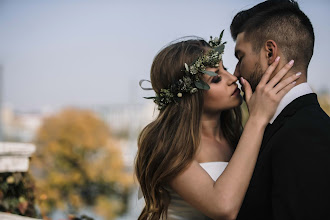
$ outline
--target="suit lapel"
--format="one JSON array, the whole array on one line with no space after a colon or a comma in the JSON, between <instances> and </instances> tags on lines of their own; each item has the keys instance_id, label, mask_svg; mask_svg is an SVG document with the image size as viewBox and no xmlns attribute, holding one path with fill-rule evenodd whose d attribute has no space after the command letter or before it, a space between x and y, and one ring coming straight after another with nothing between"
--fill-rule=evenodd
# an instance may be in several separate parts
<instances>
[{"instance_id":1,"label":"suit lapel","mask_svg":"<svg viewBox=\"0 0 330 220\"><path fill-rule=\"evenodd\" d=\"M318 105L317 97L315 93L311 93L297 98L284 108L283 110L278 116L272 124L268 124L265 131L260 151L261 154L265 147L273 135L285 124L286 120L295 114L297 110L298 110L304 107L312 104L316 104Z\"/></svg>"},{"instance_id":2,"label":"suit lapel","mask_svg":"<svg viewBox=\"0 0 330 220\"><path fill-rule=\"evenodd\" d=\"M261 148L260 149L260 153L262 152L270 139L283 124L283 122L284 118L281 118L281 120L277 120L277 119L272 123L274 124L268 124L268 126L266 128L262 142Z\"/></svg>"}]
</instances>

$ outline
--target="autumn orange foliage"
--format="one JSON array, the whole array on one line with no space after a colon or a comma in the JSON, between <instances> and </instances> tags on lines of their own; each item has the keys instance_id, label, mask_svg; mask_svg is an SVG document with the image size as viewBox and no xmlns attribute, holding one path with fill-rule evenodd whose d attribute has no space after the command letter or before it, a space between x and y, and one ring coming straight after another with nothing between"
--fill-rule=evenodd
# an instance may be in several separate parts
<instances>
[{"instance_id":1,"label":"autumn orange foliage","mask_svg":"<svg viewBox=\"0 0 330 220\"><path fill-rule=\"evenodd\" d=\"M32 170L36 179L37 191L37 199L43 215L45 215L56 209L62 209L74 214L78 210L87 207L92 208L106 219L112 219L125 210L128 193L132 182L132 174L126 173L123 162L119 144L115 140L111 139L110 131L107 124L90 111L77 109L67 109L45 119L35 138L35 143L37 147L37 151L32 161Z\"/></svg>"}]
</instances>

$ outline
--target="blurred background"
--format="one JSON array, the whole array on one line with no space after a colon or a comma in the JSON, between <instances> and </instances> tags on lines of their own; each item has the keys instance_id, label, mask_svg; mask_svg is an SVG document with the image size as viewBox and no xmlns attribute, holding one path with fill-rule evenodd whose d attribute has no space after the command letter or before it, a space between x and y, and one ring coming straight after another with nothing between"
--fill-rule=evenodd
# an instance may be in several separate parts
<instances>
[{"instance_id":1,"label":"blurred background","mask_svg":"<svg viewBox=\"0 0 330 220\"><path fill-rule=\"evenodd\" d=\"M0 178L0 210L18 214L47 219L73 219L69 215L86 215L95 219L136 219L144 202L137 199L137 188L133 173L133 165L137 147L137 137L142 128L150 122L157 113L151 100L146 100L142 97L154 95L152 91L143 91L137 82L142 79L149 79L149 71L154 57L159 50L172 41L181 37L195 35L209 40L209 36L217 36L225 28L224 39L227 43L223 60L229 72L233 72L236 64L234 53L234 43L230 35L229 26L236 13L261 2L254 0L211 0L199 1L193 0L141 1L63 0L0 0L0 103L1 119L0 138L2 142L31 143L37 148L30 162L30 171L26 174L5 172ZM308 79L309 83L318 96L322 108L330 115L330 76L328 67L330 46L328 42L330 34L330 2L326 0L297 0L301 8L309 17L314 27L316 39L313 59L310 64ZM24 183L32 187L34 195L22 191L18 198L5 201L6 193L10 187L23 187ZM37 204L35 211L28 212L32 203Z\"/></svg>"}]
</instances>

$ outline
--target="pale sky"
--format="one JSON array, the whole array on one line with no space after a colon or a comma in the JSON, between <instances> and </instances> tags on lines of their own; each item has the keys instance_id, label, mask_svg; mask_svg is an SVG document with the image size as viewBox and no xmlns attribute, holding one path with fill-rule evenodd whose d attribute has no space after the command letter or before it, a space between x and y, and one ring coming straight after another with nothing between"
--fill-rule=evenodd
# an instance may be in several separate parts
<instances>
[{"instance_id":1,"label":"pale sky","mask_svg":"<svg viewBox=\"0 0 330 220\"><path fill-rule=\"evenodd\" d=\"M0 64L3 74L3 101L16 109L29 111L39 109L47 106L56 108L71 105L85 106L130 103L139 103L152 102L141 97L153 95L153 93L140 90L137 82L141 79L149 79L149 73L152 61L157 52L170 42L183 36L196 35L208 40L210 35L216 36L225 28L224 40L228 42L225 51L224 62L229 71L233 72L236 62L234 55L234 43L230 36L229 27L232 19L236 13L243 9L249 8L262 1L252 0L211 0L197 1L193 0L139 1L56 0L0 0ZM316 92L324 90L330 91L329 55L330 47L329 41L330 31L330 1L324 0L298 0L301 8L309 17L313 24L316 37L316 43L313 58L310 65L308 81Z\"/></svg>"}]
</instances>

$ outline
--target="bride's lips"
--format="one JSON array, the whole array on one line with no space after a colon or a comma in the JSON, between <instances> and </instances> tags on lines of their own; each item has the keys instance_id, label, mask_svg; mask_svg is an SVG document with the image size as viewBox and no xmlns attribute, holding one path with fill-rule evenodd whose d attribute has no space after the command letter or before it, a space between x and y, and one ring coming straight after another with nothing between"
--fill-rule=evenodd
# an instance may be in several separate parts
<instances>
[{"instance_id":1,"label":"bride's lips","mask_svg":"<svg viewBox=\"0 0 330 220\"><path fill-rule=\"evenodd\" d=\"M240 94L240 89L237 87L232 94L232 96L236 96L236 95Z\"/></svg>"}]
</instances>

